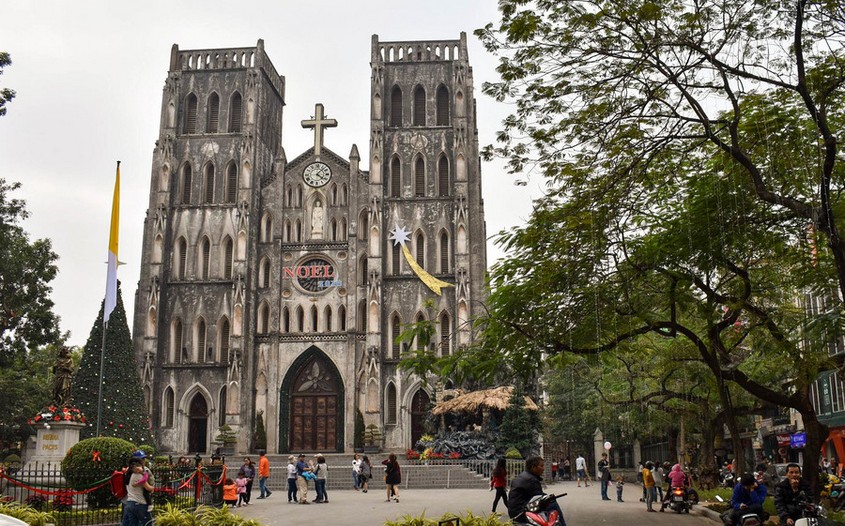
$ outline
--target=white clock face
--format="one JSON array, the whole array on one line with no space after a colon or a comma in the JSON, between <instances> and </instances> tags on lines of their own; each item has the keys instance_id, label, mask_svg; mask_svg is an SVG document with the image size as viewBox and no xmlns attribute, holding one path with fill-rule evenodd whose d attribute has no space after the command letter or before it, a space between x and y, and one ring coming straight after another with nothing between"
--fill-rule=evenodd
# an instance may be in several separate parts
<instances>
[{"instance_id":1,"label":"white clock face","mask_svg":"<svg viewBox=\"0 0 845 526\"><path fill-rule=\"evenodd\" d=\"M325 185L330 179L332 174L330 168L325 164L320 162L316 162L309 165L304 169L303 176L304 181L310 186L315 187L320 187Z\"/></svg>"}]
</instances>

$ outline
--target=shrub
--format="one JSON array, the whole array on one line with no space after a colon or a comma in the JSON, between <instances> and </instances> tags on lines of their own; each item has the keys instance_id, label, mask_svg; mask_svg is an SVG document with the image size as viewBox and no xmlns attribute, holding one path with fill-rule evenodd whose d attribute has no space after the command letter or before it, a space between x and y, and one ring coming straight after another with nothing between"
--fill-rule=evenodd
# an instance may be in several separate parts
<instances>
[{"instance_id":1,"label":"shrub","mask_svg":"<svg viewBox=\"0 0 845 526\"><path fill-rule=\"evenodd\" d=\"M507 450L505 454L505 458L514 459L522 459L523 457L519 450L514 447L512 447Z\"/></svg>"},{"instance_id":2,"label":"shrub","mask_svg":"<svg viewBox=\"0 0 845 526\"><path fill-rule=\"evenodd\" d=\"M24 502L26 505L35 510L41 510L46 502L47 498L40 494L32 494L27 497Z\"/></svg>"},{"instance_id":3,"label":"shrub","mask_svg":"<svg viewBox=\"0 0 845 526\"><path fill-rule=\"evenodd\" d=\"M207 525L222 526L261 526L256 520L249 520L234 514L230 511L228 507L218 508L206 506L200 506L194 511L181 509L169 504L156 514L155 520L156 526L203 526Z\"/></svg>"},{"instance_id":4,"label":"shrub","mask_svg":"<svg viewBox=\"0 0 845 526\"><path fill-rule=\"evenodd\" d=\"M14 503L8 504L0 504L0 513L22 520L31 526L44 526L57 523L57 520L53 514L49 513L45 513L34 509L28 506L24 506Z\"/></svg>"},{"instance_id":5,"label":"shrub","mask_svg":"<svg viewBox=\"0 0 845 526\"><path fill-rule=\"evenodd\" d=\"M4 465L11 467L20 467L21 463L21 457L16 454L9 454L4 460Z\"/></svg>"},{"instance_id":6,"label":"shrub","mask_svg":"<svg viewBox=\"0 0 845 526\"><path fill-rule=\"evenodd\" d=\"M458 519L461 526L507 526L511 524L510 520L500 518L497 514L492 514L485 516L477 516L468 511L465 515L457 515L448 513L437 519L426 518L424 513L420 516L416 517L411 515L406 515L395 520L385 522L385 526L438 526L438 524L450 524L449 519ZM458 524L458 520L451 523L452 524Z\"/></svg>"},{"instance_id":7,"label":"shrub","mask_svg":"<svg viewBox=\"0 0 845 526\"><path fill-rule=\"evenodd\" d=\"M69 485L76 490L84 490L111 476L112 472L125 466L130 456L136 448L132 443L118 438L110 437L98 437L80 441L69 450L62 462L62 472ZM96 508L101 508L115 505L119 502L113 497L108 484L105 486L86 495L89 506Z\"/></svg>"}]
</instances>

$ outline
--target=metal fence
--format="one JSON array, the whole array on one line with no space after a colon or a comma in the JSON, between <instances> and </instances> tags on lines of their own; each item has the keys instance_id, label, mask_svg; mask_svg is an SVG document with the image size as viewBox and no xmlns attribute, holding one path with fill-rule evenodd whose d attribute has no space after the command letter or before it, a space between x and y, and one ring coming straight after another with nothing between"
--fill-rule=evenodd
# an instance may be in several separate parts
<instances>
[{"instance_id":1,"label":"metal fence","mask_svg":"<svg viewBox=\"0 0 845 526\"><path fill-rule=\"evenodd\" d=\"M121 522L122 508L120 501L112 494L111 485L112 472L100 469L76 470L72 473L63 473L56 464L43 466L33 465L20 469L0 470L0 502L24 504L52 515L56 526L117 525ZM200 505L222 506L222 481L228 476L223 465L213 465L199 469L188 467L152 467L155 490L149 496L154 509L169 503L183 509L193 509Z\"/></svg>"}]
</instances>

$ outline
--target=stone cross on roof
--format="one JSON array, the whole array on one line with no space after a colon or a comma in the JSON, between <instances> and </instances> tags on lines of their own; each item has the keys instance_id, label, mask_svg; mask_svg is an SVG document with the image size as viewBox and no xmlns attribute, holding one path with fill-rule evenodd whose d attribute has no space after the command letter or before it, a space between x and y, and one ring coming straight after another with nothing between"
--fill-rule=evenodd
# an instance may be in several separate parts
<instances>
[{"instance_id":1,"label":"stone cross on roof","mask_svg":"<svg viewBox=\"0 0 845 526\"><path fill-rule=\"evenodd\" d=\"M302 128L314 128L314 146L315 156L319 159L323 142L323 132L322 128L336 127L338 122L334 119L324 119L324 105L318 102L315 106L315 116L311 119L301 121Z\"/></svg>"}]
</instances>

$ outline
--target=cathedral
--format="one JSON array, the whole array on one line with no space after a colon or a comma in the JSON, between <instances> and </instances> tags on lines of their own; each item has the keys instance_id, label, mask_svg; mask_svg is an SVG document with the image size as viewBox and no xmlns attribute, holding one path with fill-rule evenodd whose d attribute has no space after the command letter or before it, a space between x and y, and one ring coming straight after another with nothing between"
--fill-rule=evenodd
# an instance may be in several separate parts
<instances>
[{"instance_id":1,"label":"cathedral","mask_svg":"<svg viewBox=\"0 0 845 526\"><path fill-rule=\"evenodd\" d=\"M144 226L141 269L135 301L133 341L158 448L165 453L207 453L216 447L220 427L227 424L237 437L236 452L253 451L263 431L269 453L306 452L351 453L364 426L383 449L405 450L419 439L432 402L452 383L446 378L423 379L398 367L402 352L423 344L396 340L409 324L425 320L437 326L429 348L444 356L473 342L472 319L481 315L486 293L486 239L472 74L464 32L456 40L382 42L372 36L368 170L363 170L357 145L344 156L330 149L331 128L339 126L320 102L300 125L313 135L313 147L289 158L283 147L282 115L285 104L285 78L276 71L260 39L255 47L172 51L162 99L160 132L153 154L149 203Z\"/></svg>"}]
</instances>

